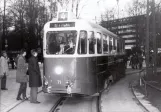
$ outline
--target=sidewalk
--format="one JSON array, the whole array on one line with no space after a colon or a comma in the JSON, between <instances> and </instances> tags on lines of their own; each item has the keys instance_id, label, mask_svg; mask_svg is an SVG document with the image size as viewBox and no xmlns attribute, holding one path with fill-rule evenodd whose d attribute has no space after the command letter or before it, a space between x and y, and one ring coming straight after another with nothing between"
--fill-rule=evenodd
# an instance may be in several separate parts
<instances>
[{"instance_id":1,"label":"sidewalk","mask_svg":"<svg viewBox=\"0 0 161 112\"><path fill-rule=\"evenodd\" d=\"M21 101L17 101L16 99L19 87L19 83L16 83L16 72L15 68L13 71L12 68L9 72L9 76L7 76L7 79L6 88L7 86L8 90L1 90L0 95L0 112L6 112L10 110L12 108L21 103L23 102ZM29 97L30 89L27 85L27 97ZM39 88L39 92L41 89L43 88ZM42 68L42 66L39 67Z\"/></svg>"},{"instance_id":2,"label":"sidewalk","mask_svg":"<svg viewBox=\"0 0 161 112\"><path fill-rule=\"evenodd\" d=\"M5 112L9 110L11 108L15 106L20 103L21 103L21 101L17 101L16 99L18 90L19 89L19 85L20 84L16 83L16 70L10 70L9 72L9 76L7 78L7 82L6 86L8 89L9 90L4 90L2 91L1 89L1 93L0 98L1 96L0 105L0 112ZM27 88L27 97L29 94L29 88Z\"/></svg>"}]
</instances>

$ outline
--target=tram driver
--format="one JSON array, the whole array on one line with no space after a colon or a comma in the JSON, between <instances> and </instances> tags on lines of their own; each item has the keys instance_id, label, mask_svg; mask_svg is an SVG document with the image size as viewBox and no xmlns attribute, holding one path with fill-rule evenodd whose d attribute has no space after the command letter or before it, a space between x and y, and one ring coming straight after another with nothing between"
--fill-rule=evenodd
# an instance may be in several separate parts
<instances>
[{"instance_id":1,"label":"tram driver","mask_svg":"<svg viewBox=\"0 0 161 112\"><path fill-rule=\"evenodd\" d=\"M64 45L65 47L63 40L64 37L62 35L58 35L57 40L58 38L58 43L60 48L59 52L56 53L58 54L63 54L64 52Z\"/></svg>"},{"instance_id":2,"label":"tram driver","mask_svg":"<svg viewBox=\"0 0 161 112\"><path fill-rule=\"evenodd\" d=\"M65 53L69 54L73 54L74 53L74 49L75 45L73 41L75 41L72 39L74 39L71 35L68 39L68 42L66 46L65 47Z\"/></svg>"}]
</instances>

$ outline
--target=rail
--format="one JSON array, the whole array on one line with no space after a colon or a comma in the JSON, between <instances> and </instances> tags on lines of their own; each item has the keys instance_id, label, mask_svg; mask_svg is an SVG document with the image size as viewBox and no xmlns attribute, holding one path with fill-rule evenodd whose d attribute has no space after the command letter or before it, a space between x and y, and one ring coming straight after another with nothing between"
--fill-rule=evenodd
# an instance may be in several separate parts
<instances>
[{"instance_id":1,"label":"rail","mask_svg":"<svg viewBox=\"0 0 161 112\"><path fill-rule=\"evenodd\" d=\"M59 105L60 106L62 106L64 100L65 102L66 98L67 97L61 97L55 104L51 109L49 112L56 112L60 111Z\"/></svg>"},{"instance_id":2,"label":"rail","mask_svg":"<svg viewBox=\"0 0 161 112\"><path fill-rule=\"evenodd\" d=\"M156 87L157 87L151 84L150 84L151 81L147 81L145 80L146 72L145 72L145 69L143 69L139 71L139 83L140 83L140 86L144 86L144 90L145 90L145 95L148 96L148 90L147 90L147 86L151 87L152 88L158 91L158 92L161 92L161 89ZM144 72L144 73L143 72ZM143 74L142 74L143 73Z\"/></svg>"}]
</instances>

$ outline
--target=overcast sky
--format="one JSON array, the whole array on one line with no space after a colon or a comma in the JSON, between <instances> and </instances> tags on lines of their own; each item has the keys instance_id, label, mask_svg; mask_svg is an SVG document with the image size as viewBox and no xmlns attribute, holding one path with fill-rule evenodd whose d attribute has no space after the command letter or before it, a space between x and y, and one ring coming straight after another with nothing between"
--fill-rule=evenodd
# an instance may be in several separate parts
<instances>
[{"instance_id":1,"label":"overcast sky","mask_svg":"<svg viewBox=\"0 0 161 112\"><path fill-rule=\"evenodd\" d=\"M100 15L104 13L107 10L105 9L110 9L115 8L117 11L118 7L117 2L116 0L88 0L88 4L84 7L81 13L81 17L89 20L94 20L96 16L97 19L99 19ZM124 14L125 17L127 15L125 10L126 10L127 5L131 3L133 1L131 0L119 0L119 11L121 18Z\"/></svg>"},{"instance_id":2,"label":"overcast sky","mask_svg":"<svg viewBox=\"0 0 161 112\"><path fill-rule=\"evenodd\" d=\"M117 10L117 1L115 0L81 0L81 2L83 7L82 11L81 12L81 17L86 19L91 20L95 19L96 16L97 18L100 17L101 13L103 14L105 11L107 9L115 7ZM119 0L119 6L120 12L123 8L124 10L125 4L126 4L131 1L133 0ZM3 1L5 0L0 0L0 6L3 7ZM85 1L85 3L82 2L83 1ZM84 5L85 4L85 7Z\"/></svg>"},{"instance_id":3,"label":"overcast sky","mask_svg":"<svg viewBox=\"0 0 161 112\"><path fill-rule=\"evenodd\" d=\"M117 0L80 0L81 2L83 7L83 9L81 9L80 17L86 19L95 21L95 17L97 19L99 19L101 14L104 14L107 9L112 9L113 7L116 11L116 14L115 14L117 17L117 11L118 13L117 8L118 10ZM127 16L127 12L126 14L127 10L126 12L128 5L129 7L129 3L131 5L133 0L119 0L119 16L122 17ZM3 0L0 0L0 7L4 6L3 5ZM161 1L161 0L155 0L156 2ZM83 1L85 1L85 3L82 2Z\"/></svg>"}]
</instances>

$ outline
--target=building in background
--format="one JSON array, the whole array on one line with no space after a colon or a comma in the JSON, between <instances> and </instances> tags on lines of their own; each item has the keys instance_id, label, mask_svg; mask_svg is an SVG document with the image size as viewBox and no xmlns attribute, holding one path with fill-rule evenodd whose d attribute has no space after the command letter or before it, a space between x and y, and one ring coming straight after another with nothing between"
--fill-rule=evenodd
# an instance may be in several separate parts
<instances>
[{"instance_id":1,"label":"building in background","mask_svg":"<svg viewBox=\"0 0 161 112\"><path fill-rule=\"evenodd\" d=\"M103 21L102 20L101 25L109 30L114 33L121 37L125 40L125 47L126 51L128 51L132 49L132 47L136 46L139 47L144 46L144 42L146 34L146 16L144 15L138 15L140 16L136 16L124 18L112 20L107 21Z\"/></svg>"}]
</instances>

